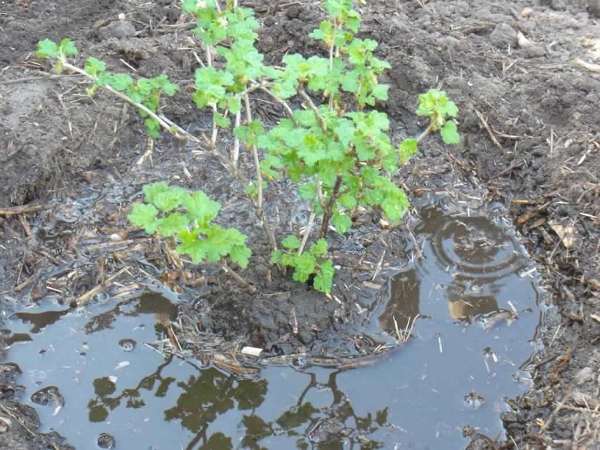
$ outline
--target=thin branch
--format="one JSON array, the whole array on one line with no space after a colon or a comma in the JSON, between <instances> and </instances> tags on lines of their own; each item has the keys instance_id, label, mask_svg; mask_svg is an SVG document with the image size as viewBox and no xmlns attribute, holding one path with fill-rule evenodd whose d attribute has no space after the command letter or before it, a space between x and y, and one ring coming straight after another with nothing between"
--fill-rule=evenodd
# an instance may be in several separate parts
<instances>
[{"instance_id":1,"label":"thin branch","mask_svg":"<svg viewBox=\"0 0 600 450\"><path fill-rule=\"evenodd\" d=\"M233 169L237 171L238 169L238 165L240 150L240 142L239 137L235 136L233 149L231 158L232 162ZM238 111L235 116L234 128L234 132L241 124L241 111Z\"/></svg>"},{"instance_id":2,"label":"thin branch","mask_svg":"<svg viewBox=\"0 0 600 450\"><path fill-rule=\"evenodd\" d=\"M257 215L262 224L273 249L273 250L277 250L277 242L273 231L270 226L263 208L264 199L263 198L263 181L258 150L255 144L251 146L251 150L254 162L256 174L257 191L256 210ZM246 120L249 125L253 120L249 96L246 92L244 96L245 109L246 113Z\"/></svg>"},{"instance_id":3,"label":"thin branch","mask_svg":"<svg viewBox=\"0 0 600 450\"><path fill-rule=\"evenodd\" d=\"M320 230L320 238L324 238L326 235L329 227L329 223L333 214L333 208L338 197L342 182L342 179L339 175L336 179L334 187L326 205Z\"/></svg>"},{"instance_id":4,"label":"thin branch","mask_svg":"<svg viewBox=\"0 0 600 450\"><path fill-rule=\"evenodd\" d=\"M327 128L324 118L322 116L320 111L314 103L310 97L303 88L299 88L298 92L301 96L307 103L310 109L314 112L318 119L321 127L325 132Z\"/></svg>"},{"instance_id":5,"label":"thin branch","mask_svg":"<svg viewBox=\"0 0 600 450\"><path fill-rule=\"evenodd\" d=\"M258 90L259 89L266 93L270 96L278 103L283 107L288 115L288 116L293 117L293 111L288 103L284 100L275 95L271 90L264 86L258 86Z\"/></svg>"},{"instance_id":6,"label":"thin branch","mask_svg":"<svg viewBox=\"0 0 600 450\"><path fill-rule=\"evenodd\" d=\"M241 285L248 289L252 293L256 293L256 287L250 283L229 266L226 262L221 262L220 266L223 271L229 275L234 279Z\"/></svg>"},{"instance_id":7,"label":"thin branch","mask_svg":"<svg viewBox=\"0 0 600 450\"><path fill-rule=\"evenodd\" d=\"M203 141L185 130L170 120L163 116L159 115L152 111L144 105L133 100L131 98L124 94L107 85L103 85L102 87L121 99L132 105L156 121L168 132L178 138L191 141L199 144L203 143ZM90 75L82 69L67 62L63 62L63 66L67 69L82 75L95 82L97 81L97 78ZM206 143L206 138L203 134L204 143Z\"/></svg>"}]
</instances>

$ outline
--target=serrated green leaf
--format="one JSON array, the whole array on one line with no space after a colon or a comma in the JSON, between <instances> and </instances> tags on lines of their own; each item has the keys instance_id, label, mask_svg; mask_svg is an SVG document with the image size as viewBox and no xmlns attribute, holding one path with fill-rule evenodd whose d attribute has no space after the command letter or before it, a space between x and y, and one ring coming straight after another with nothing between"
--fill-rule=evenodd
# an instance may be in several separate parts
<instances>
[{"instance_id":1,"label":"serrated green leaf","mask_svg":"<svg viewBox=\"0 0 600 450\"><path fill-rule=\"evenodd\" d=\"M231 122L229 118L220 113L216 111L214 112L213 113L213 120L217 127L222 128L229 128L231 124Z\"/></svg>"},{"instance_id":2,"label":"serrated green leaf","mask_svg":"<svg viewBox=\"0 0 600 450\"><path fill-rule=\"evenodd\" d=\"M313 287L318 291L322 292L326 294L330 294L333 286L333 280L335 273L335 271L332 260L327 260L321 264L319 270L316 275L313 282Z\"/></svg>"},{"instance_id":3,"label":"serrated green leaf","mask_svg":"<svg viewBox=\"0 0 600 450\"><path fill-rule=\"evenodd\" d=\"M78 54L78 50L72 40L68 38L63 38L65 39L62 39L58 47L59 53L67 57L71 56L75 56Z\"/></svg>"},{"instance_id":4,"label":"serrated green leaf","mask_svg":"<svg viewBox=\"0 0 600 450\"><path fill-rule=\"evenodd\" d=\"M440 130L441 137L445 144L452 145L460 143L460 136L457 127L456 122L452 121L447 121L443 127Z\"/></svg>"},{"instance_id":5,"label":"serrated green leaf","mask_svg":"<svg viewBox=\"0 0 600 450\"><path fill-rule=\"evenodd\" d=\"M413 156L415 155L418 149L418 141L413 138L407 138L400 144L399 148L399 152L401 163L405 163L407 161Z\"/></svg>"},{"instance_id":6,"label":"serrated green leaf","mask_svg":"<svg viewBox=\"0 0 600 450\"><path fill-rule=\"evenodd\" d=\"M245 268L247 267L252 253L250 249L245 245L235 245L231 250L229 254L229 258L241 268Z\"/></svg>"},{"instance_id":7,"label":"serrated green leaf","mask_svg":"<svg viewBox=\"0 0 600 450\"><path fill-rule=\"evenodd\" d=\"M314 256L306 252L302 254L294 257L294 270L293 277L294 281L302 282L306 282L311 275L314 274L316 268L317 262Z\"/></svg>"},{"instance_id":8,"label":"serrated green leaf","mask_svg":"<svg viewBox=\"0 0 600 450\"><path fill-rule=\"evenodd\" d=\"M388 100L388 96L389 86L384 84L378 84L373 88L372 93L373 97L377 100L382 101L386 101Z\"/></svg>"},{"instance_id":9,"label":"serrated green leaf","mask_svg":"<svg viewBox=\"0 0 600 450\"><path fill-rule=\"evenodd\" d=\"M157 230L160 235L164 237L171 237L177 235L183 231L186 230L189 224L189 220L184 214L176 212L169 215L159 220L158 223Z\"/></svg>"},{"instance_id":10,"label":"serrated green leaf","mask_svg":"<svg viewBox=\"0 0 600 450\"><path fill-rule=\"evenodd\" d=\"M278 250L277 251L273 251L271 255L271 263L274 264L280 264L282 261L283 252Z\"/></svg>"},{"instance_id":11,"label":"serrated green leaf","mask_svg":"<svg viewBox=\"0 0 600 450\"><path fill-rule=\"evenodd\" d=\"M184 200L188 192L181 188L173 186L173 187L164 182L159 182L144 186L143 190L147 202L152 204L162 212L168 212L173 210L180 206Z\"/></svg>"},{"instance_id":12,"label":"serrated green leaf","mask_svg":"<svg viewBox=\"0 0 600 450\"><path fill-rule=\"evenodd\" d=\"M322 238L321 238L311 245L309 253L310 252L313 256L318 257L322 257L326 255L327 255L328 249L328 245L326 240Z\"/></svg>"},{"instance_id":13,"label":"serrated green leaf","mask_svg":"<svg viewBox=\"0 0 600 450\"><path fill-rule=\"evenodd\" d=\"M102 61L98 59L93 57L88 57L84 65L84 69L86 73L96 78L100 73L106 72L106 64Z\"/></svg>"},{"instance_id":14,"label":"serrated green leaf","mask_svg":"<svg viewBox=\"0 0 600 450\"><path fill-rule=\"evenodd\" d=\"M352 226L352 221L348 215L341 213L337 212L333 214L331 221L337 232L341 234L345 234Z\"/></svg>"},{"instance_id":15,"label":"serrated green leaf","mask_svg":"<svg viewBox=\"0 0 600 450\"><path fill-rule=\"evenodd\" d=\"M111 74L106 80L106 84L107 84L116 90L123 92L128 90L134 83L134 82L131 76L127 74Z\"/></svg>"},{"instance_id":16,"label":"serrated green leaf","mask_svg":"<svg viewBox=\"0 0 600 450\"><path fill-rule=\"evenodd\" d=\"M350 210L356 207L357 205L357 200L355 196L350 193L346 193L341 195L338 199L339 204L343 206L345 208Z\"/></svg>"},{"instance_id":17,"label":"serrated green leaf","mask_svg":"<svg viewBox=\"0 0 600 450\"><path fill-rule=\"evenodd\" d=\"M59 48L57 44L53 41L49 39L45 39L37 43L36 57L37 55L39 58L50 59L57 58L59 55Z\"/></svg>"},{"instance_id":18,"label":"serrated green leaf","mask_svg":"<svg viewBox=\"0 0 600 450\"><path fill-rule=\"evenodd\" d=\"M219 203L210 199L203 191L197 191L183 196L182 201L183 206L187 209L188 215L200 225L205 226L214 219L215 219L219 212L221 207Z\"/></svg>"},{"instance_id":19,"label":"serrated green leaf","mask_svg":"<svg viewBox=\"0 0 600 450\"><path fill-rule=\"evenodd\" d=\"M157 217L158 215L158 210L154 206L142 203L137 203L133 205L131 212L127 216L130 223L139 228L143 228L147 234L153 234L156 230L158 223Z\"/></svg>"},{"instance_id":20,"label":"serrated green leaf","mask_svg":"<svg viewBox=\"0 0 600 450\"><path fill-rule=\"evenodd\" d=\"M198 232L194 230L190 231L184 231L180 233L178 237L180 242L176 249L178 253L190 256L194 264L198 264L203 262L206 256L206 252L202 243L198 238Z\"/></svg>"},{"instance_id":21,"label":"serrated green leaf","mask_svg":"<svg viewBox=\"0 0 600 450\"><path fill-rule=\"evenodd\" d=\"M292 235L288 235L281 243L284 248L291 250L295 250L301 247L301 242L296 236Z\"/></svg>"}]
</instances>

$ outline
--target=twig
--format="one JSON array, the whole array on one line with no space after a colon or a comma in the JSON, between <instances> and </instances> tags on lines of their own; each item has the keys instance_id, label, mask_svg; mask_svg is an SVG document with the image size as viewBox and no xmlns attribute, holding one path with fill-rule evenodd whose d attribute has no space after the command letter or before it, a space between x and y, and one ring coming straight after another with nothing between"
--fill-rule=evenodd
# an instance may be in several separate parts
<instances>
[{"instance_id":1,"label":"twig","mask_svg":"<svg viewBox=\"0 0 600 450\"><path fill-rule=\"evenodd\" d=\"M232 165L234 170L238 171L238 165L240 149L240 140L236 135L235 137L233 149L231 160L232 158ZM234 130L240 127L241 121L241 113L242 112L238 111L235 116Z\"/></svg>"},{"instance_id":2,"label":"twig","mask_svg":"<svg viewBox=\"0 0 600 450\"><path fill-rule=\"evenodd\" d=\"M248 289L252 293L256 293L256 288L235 271L228 266L226 262L222 262L220 266L222 270L233 278L241 285Z\"/></svg>"},{"instance_id":3,"label":"twig","mask_svg":"<svg viewBox=\"0 0 600 450\"><path fill-rule=\"evenodd\" d=\"M336 179L335 184L330 197L326 205L320 230L320 238L324 238L327 232L329 227L329 223L333 214L333 208L337 199L342 182L342 179L339 175Z\"/></svg>"},{"instance_id":4,"label":"twig","mask_svg":"<svg viewBox=\"0 0 600 450\"><path fill-rule=\"evenodd\" d=\"M75 302L78 307L84 305L90 301L93 297L101 292L106 289L109 285L113 281L119 276L127 270L126 266L120 270L95 287L78 297Z\"/></svg>"},{"instance_id":5,"label":"twig","mask_svg":"<svg viewBox=\"0 0 600 450\"><path fill-rule=\"evenodd\" d=\"M481 112L480 112L476 109L474 109L480 121L488 133L492 141L499 149L503 148L501 144L498 141Z\"/></svg>"},{"instance_id":6,"label":"twig","mask_svg":"<svg viewBox=\"0 0 600 450\"><path fill-rule=\"evenodd\" d=\"M27 206L20 206L5 208L0 208L0 216L11 216L36 212L44 209L48 209L50 207L43 205L33 205Z\"/></svg>"},{"instance_id":7,"label":"twig","mask_svg":"<svg viewBox=\"0 0 600 450\"><path fill-rule=\"evenodd\" d=\"M32 436L35 436L35 433L28 428L23 421L14 414L11 410L4 406L4 405L0 404L0 409L5 413L15 420L20 425Z\"/></svg>"},{"instance_id":8,"label":"twig","mask_svg":"<svg viewBox=\"0 0 600 450\"><path fill-rule=\"evenodd\" d=\"M303 88L299 88L298 92L301 96L307 103L310 109L314 112L318 119L321 127L325 132L327 128L327 127L324 119L321 114L321 113L310 97Z\"/></svg>"},{"instance_id":9,"label":"twig","mask_svg":"<svg viewBox=\"0 0 600 450\"><path fill-rule=\"evenodd\" d=\"M291 117L293 116L293 111L290 106L285 100L281 99L278 97L271 91L266 87L260 85L259 89L264 92L270 96L285 109L286 113Z\"/></svg>"},{"instance_id":10,"label":"twig","mask_svg":"<svg viewBox=\"0 0 600 450\"><path fill-rule=\"evenodd\" d=\"M193 135L165 117L157 114L144 105L133 100L131 98L124 94L107 85L103 85L102 87L121 99L132 105L145 113L160 124L163 128L176 137L181 139L186 140L200 144L204 141L205 144L208 139L202 134L203 140ZM95 82L97 81L96 77L90 75L82 69L67 62L62 62L65 68L82 75Z\"/></svg>"},{"instance_id":11,"label":"twig","mask_svg":"<svg viewBox=\"0 0 600 450\"><path fill-rule=\"evenodd\" d=\"M273 231L270 226L263 208L263 181L261 168L258 154L258 150L255 144L251 145L251 150L255 167L257 188L256 213L264 228L273 250L277 250L277 242ZM251 123L253 119L249 96L246 92L244 99L247 125Z\"/></svg>"}]
</instances>

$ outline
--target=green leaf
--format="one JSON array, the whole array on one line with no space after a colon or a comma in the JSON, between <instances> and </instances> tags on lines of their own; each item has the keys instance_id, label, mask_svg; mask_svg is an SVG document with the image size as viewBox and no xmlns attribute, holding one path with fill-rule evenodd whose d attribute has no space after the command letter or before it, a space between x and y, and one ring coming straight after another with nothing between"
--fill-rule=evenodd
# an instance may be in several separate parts
<instances>
[{"instance_id":1,"label":"green leaf","mask_svg":"<svg viewBox=\"0 0 600 450\"><path fill-rule=\"evenodd\" d=\"M399 153L401 162L404 163L410 159L414 155L415 155L418 149L418 141L413 138L407 138L400 144L399 149Z\"/></svg>"},{"instance_id":2,"label":"green leaf","mask_svg":"<svg viewBox=\"0 0 600 450\"><path fill-rule=\"evenodd\" d=\"M231 250L229 254L229 258L241 268L245 268L247 267L252 253L250 249L245 245L235 245Z\"/></svg>"},{"instance_id":3,"label":"green leaf","mask_svg":"<svg viewBox=\"0 0 600 450\"><path fill-rule=\"evenodd\" d=\"M63 38L65 39L62 39L58 47L59 53L64 56L68 57L71 56L75 56L78 54L78 50L72 40L68 38Z\"/></svg>"},{"instance_id":4,"label":"green leaf","mask_svg":"<svg viewBox=\"0 0 600 450\"><path fill-rule=\"evenodd\" d=\"M273 251L271 255L271 263L274 264L279 264L282 262L283 252L278 250L277 251Z\"/></svg>"},{"instance_id":5,"label":"green leaf","mask_svg":"<svg viewBox=\"0 0 600 450\"><path fill-rule=\"evenodd\" d=\"M373 88L372 93L373 97L377 100L382 101L388 101L388 97L389 85L379 84Z\"/></svg>"},{"instance_id":6,"label":"green leaf","mask_svg":"<svg viewBox=\"0 0 600 450\"><path fill-rule=\"evenodd\" d=\"M294 250L299 249L301 245L301 242L296 236L292 235L288 235L282 242L282 246L287 249Z\"/></svg>"},{"instance_id":7,"label":"green leaf","mask_svg":"<svg viewBox=\"0 0 600 450\"><path fill-rule=\"evenodd\" d=\"M143 190L146 202L150 203L157 207L160 210L164 212L168 212L178 207L183 201L187 193L184 189L177 187L172 187L164 182L158 182L144 186Z\"/></svg>"},{"instance_id":8,"label":"green leaf","mask_svg":"<svg viewBox=\"0 0 600 450\"><path fill-rule=\"evenodd\" d=\"M217 127L222 128L229 128L231 124L231 122L229 118L220 113L216 111L214 112L213 113L213 120L217 126Z\"/></svg>"},{"instance_id":9,"label":"green leaf","mask_svg":"<svg viewBox=\"0 0 600 450\"><path fill-rule=\"evenodd\" d=\"M328 249L328 245L326 240L322 238L321 238L311 245L310 252L313 256L318 257L322 257L326 255L327 255Z\"/></svg>"},{"instance_id":10,"label":"green leaf","mask_svg":"<svg viewBox=\"0 0 600 450\"><path fill-rule=\"evenodd\" d=\"M188 214L192 219L197 221L201 226L205 226L214 219L215 219L220 210L220 205L218 202L211 200L203 191L197 191L183 196L182 201L183 206L187 209Z\"/></svg>"},{"instance_id":11,"label":"green leaf","mask_svg":"<svg viewBox=\"0 0 600 450\"><path fill-rule=\"evenodd\" d=\"M330 295L333 285L333 280L335 273L335 271L332 260L327 260L321 264L318 272L314 279L313 286L316 290Z\"/></svg>"},{"instance_id":12,"label":"green leaf","mask_svg":"<svg viewBox=\"0 0 600 450\"><path fill-rule=\"evenodd\" d=\"M59 48L57 44L53 41L49 39L45 39L37 43L36 57L37 55L39 58L50 59L57 58L59 55Z\"/></svg>"},{"instance_id":13,"label":"green leaf","mask_svg":"<svg viewBox=\"0 0 600 450\"><path fill-rule=\"evenodd\" d=\"M294 258L294 272L293 277L294 281L306 282L310 276L310 275L314 274L316 267L317 263L315 257L309 253L304 253L299 255Z\"/></svg>"},{"instance_id":14,"label":"green leaf","mask_svg":"<svg viewBox=\"0 0 600 450\"><path fill-rule=\"evenodd\" d=\"M186 231L180 232L179 237L180 244L175 248L178 253L187 255L191 257L194 264L198 264L203 262L206 256L206 252L202 243L198 238L198 230Z\"/></svg>"},{"instance_id":15,"label":"green leaf","mask_svg":"<svg viewBox=\"0 0 600 450\"><path fill-rule=\"evenodd\" d=\"M158 223L157 217L158 215L158 210L154 206L142 203L135 203L133 206L131 211L128 216L128 220L135 226L143 229L148 234L153 234L156 230Z\"/></svg>"},{"instance_id":16,"label":"green leaf","mask_svg":"<svg viewBox=\"0 0 600 450\"><path fill-rule=\"evenodd\" d=\"M84 69L86 73L96 78L100 73L106 72L106 64L102 61L98 59L93 57L89 57L86 61L84 65Z\"/></svg>"},{"instance_id":17,"label":"green leaf","mask_svg":"<svg viewBox=\"0 0 600 450\"><path fill-rule=\"evenodd\" d=\"M106 84L107 84L116 90L123 92L130 88L134 83L134 82L131 76L127 74L111 74L106 80Z\"/></svg>"},{"instance_id":18,"label":"green leaf","mask_svg":"<svg viewBox=\"0 0 600 450\"><path fill-rule=\"evenodd\" d=\"M451 145L460 143L460 136L458 132L456 122L452 121L447 121L440 131L441 137L445 144Z\"/></svg>"},{"instance_id":19,"label":"green leaf","mask_svg":"<svg viewBox=\"0 0 600 450\"><path fill-rule=\"evenodd\" d=\"M164 237L171 237L176 235L187 229L189 224L189 220L184 214L175 212L159 220L157 229L159 234Z\"/></svg>"},{"instance_id":20,"label":"green leaf","mask_svg":"<svg viewBox=\"0 0 600 450\"><path fill-rule=\"evenodd\" d=\"M352 221L348 215L341 213L337 212L333 214L332 223L336 230L340 234L345 234L352 226Z\"/></svg>"},{"instance_id":21,"label":"green leaf","mask_svg":"<svg viewBox=\"0 0 600 450\"><path fill-rule=\"evenodd\" d=\"M350 210L355 208L357 205L357 200L355 196L349 193L346 193L341 195L338 199L339 204L343 206L345 208Z\"/></svg>"}]
</instances>

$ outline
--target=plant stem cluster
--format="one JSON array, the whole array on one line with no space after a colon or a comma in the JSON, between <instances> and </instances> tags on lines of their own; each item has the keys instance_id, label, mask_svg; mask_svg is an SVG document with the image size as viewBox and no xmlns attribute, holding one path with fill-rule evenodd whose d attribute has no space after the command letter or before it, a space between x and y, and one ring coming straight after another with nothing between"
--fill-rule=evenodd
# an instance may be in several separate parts
<instances>
[{"instance_id":1,"label":"plant stem cluster","mask_svg":"<svg viewBox=\"0 0 600 450\"><path fill-rule=\"evenodd\" d=\"M390 64L376 56L377 42L359 38L360 17L351 0L324 0L327 17L310 36L322 43L323 54L307 57L297 54L286 54L280 66L267 65L257 47L259 25L251 9L239 6L235 0L183 0L182 9L197 21L193 33L203 48L204 57L195 73L195 91L191 99L198 108L212 112L212 128L209 135L193 136L159 113L161 97L174 95L178 87L164 75L134 80L130 75L110 73L103 61L89 57L81 69L69 63L68 58L76 56L77 50L68 38L57 44L46 39L38 44L38 56L53 60L57 71L69 70L83 74L93 82L88 93L92 96L98 88L105 88L137 107L151 137L157 138L161 127L178 137L203 144L218 156L232 175L246 184L246 190L273 249L272 263L293 269L293 279L301 282L312 281L314 289L330 294L333 284L334 268L328 252L327 235L331 228L343 235L351 229L357 210L378 209L391 224L398 224L409 207L407 195L393 180L393 176L418 150L419 145L427 135L439 131L445 144L459 143L456 120L458 109L442 90L431 90L420 96L417 115L430 119L427 128L418 138L409 138L395 145L390 137L390 121L385 113L374 109L377 103L388 100L389 87L378 80ZM202 193L190 193L162 184L145 187L146 203L135 205L129 217L132 223L151 233L178 240L177 251L192 257L193 262L215 262L228 258L243 268L247 264L250 253L240 232L197 221L209 210L210 221L215 218L218 205ZM282 251L265 211L264 194L270 182L286 178L296 183L300 197L310 210L310 217L302 236L290 235L281 240ZM253 92L267 93L288 115L269 129L253 113ZM247 151L254 168L253 180L247 181L240 168L241 151ZM220 132L232 133L235 141L225 155L217 146ZM156 204L155 190L179 200L165 209ZM236 242L232 248L214 246L215 240ZM319 229L311 244L314 225L319 223ZM215 251L207 254L205 246Z\"/></svg>"}]
</instances>

